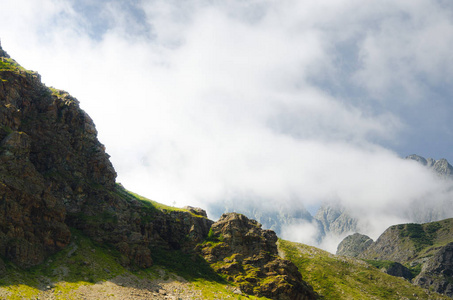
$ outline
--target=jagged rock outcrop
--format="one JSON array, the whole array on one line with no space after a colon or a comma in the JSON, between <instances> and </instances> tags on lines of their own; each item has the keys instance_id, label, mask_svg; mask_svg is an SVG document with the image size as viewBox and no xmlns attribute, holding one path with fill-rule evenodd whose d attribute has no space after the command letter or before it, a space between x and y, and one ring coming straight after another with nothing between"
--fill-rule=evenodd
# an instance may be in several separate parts
<instances>
[{"instance_id":1,"label":"jagged rock outcrop","mask_svg":"<svg viewBox=\"0 0 453 300\"><path fill-rule=\"evenodd\" d=\"M425 159L424 157L414 154L410 155L405 158L409 160L414 160L420 163L428 168L433 170L439 177L446 178L452 178L453 174L453 166L451 166L447 160L443 158L442 159L436 160L432 158Z\"/></svg>"},{"instance_id":2,"label":"jagged rock outcrop","mask_svg":"<svg viewBox=\"0 0 453 300\"><path fill-rule=\"evenodd\" d=\"M338 245L337 249L336 254L345 256L356 257L368 248L373 242L372 238L362 234L357 233L348 236Z\"/></svg>"},{"instance_id":3,"label":"jagged rock outcrop","mask_svg":"<svg viewBox=\"0 0 453 300\"><path fill-rule=\"evenodd\" d=\"M448 296L453 297L453 243L450 243L443 247L433 256L429 260L424 263L421 273L414 279L414 284L416 284L423 287Z\"/></svg>"},{"instance_id":4,"label":"jagged rock outcrop","mask_svg":"<svg viewBox=\"0 0 453 300\"><path fill-rule=\"evenodd\" d=\"M311 287L303 281L301 275L294 264L278 257L277 237L274 231L261 229L261 224L240 214L235 213L223 214L219 220L212 225L207 242L199 246L199 250L202 255L214 268L218 272L227 276L228 280L236 282L244 293L268 297L272 299L317 299L318 297Z\"/></svg>"}]
</instances>

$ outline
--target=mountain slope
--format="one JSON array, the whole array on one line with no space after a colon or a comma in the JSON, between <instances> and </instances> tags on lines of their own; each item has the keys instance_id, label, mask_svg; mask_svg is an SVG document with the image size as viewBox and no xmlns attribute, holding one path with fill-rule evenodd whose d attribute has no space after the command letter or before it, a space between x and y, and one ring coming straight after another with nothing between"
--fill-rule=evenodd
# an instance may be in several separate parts
<instances>
[{"instance_id":1,"label":"mountain slope","mask_svg":"<svg viewBox=\"0 0 453 300\"><path fill-rule=\"evenodd\" d=\"M255 297L242 297L237 287L230 285L213 271L207 264L199 260L194 260L180 252L172 252L164 254L153 253L155 264L152 268L132 270L121 265L119 259L122 255L112 247L96 243L79 231L71 229L72 239L68 247L46 259L42 264L27 270L16 267L13 263L6 263L7 276L0 277L0 299L134 299L224 299L228 298L241 299L255 299ZM172 257L173 263L167 258Z\"/></svg>"},{"instance_id":2,"label":"mountain slope","mask_svg":"<svg viewBox=\"0 0 453 300\"><path fill-rule=\"evenodd\" d=\"M391 276L381 271L375 267L361 260L342 256L337 256L311 246L280 240L279 243L279 251L284 254L284 257L294 262L304 276L303 279L313 286L316 291L325 299L451 299L445 296L427 291L419 287L413 285L408 281L401 278Z\"/></svg>"},{"instance_id":3,"label":"mountain slope","mask_svg":"<svg viewBox=\"0 0 453 300\"><path fill-rule=\"evenodd\" d=\"M363 251L358 254L357 257L369 260L378 265L384 262L395 262L403 265L412 271L412 275L403 277L413 278L413 283L423 287L449 296L453 296L453 218L440 221L422 224L402 224L389 227L377 240L366 247L362 247ZM357 249L360 245L360 240L356 240L356 245L349 245L349 248ZM403 276L401 271L393 274L399 276ZM351 236L344 239L351 240ZM400 270L405 271L401 265Z\"/></svg>"},{"instance_id":4,"label":"mountain slope","mask_svg":"<svg viewBox=\"0 0 453 300\"><path fill-rule=\"evenodd\" d=\"M395 225L390 227L373 243L362 253L358 257L365 257L369 259L390 260L402 263L416 263L424 259L423 258L432 256L441 247L445 246L453 241L453 219L448 219L440 221L422 224L413 224L415 223Z\"/></svg>"}]
</instances>

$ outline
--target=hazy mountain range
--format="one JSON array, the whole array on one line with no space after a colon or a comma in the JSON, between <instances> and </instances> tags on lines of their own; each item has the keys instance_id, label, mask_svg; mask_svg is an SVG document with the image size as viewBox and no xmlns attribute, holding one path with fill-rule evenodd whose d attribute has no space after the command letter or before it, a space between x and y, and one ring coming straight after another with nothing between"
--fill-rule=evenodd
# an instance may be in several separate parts
<instances>
[{"instance_id":1,"label":"hazy mountain range","mask_svg":"<svg viewBox=\"0 0 453 300\"><path fill-rule=\"evenodd\" d=\"M272 229L280 235L284 234L286 227L299 224L309 224L316 229L314 241L321 245L323 241L326 237L333 238L342 238L348 234L356 232L367 233L367 219L351 215L349 210L338 201L332 202L325 202L317 209L316 213L312 214L301 204L292 206L285 202L280 203L277 198L274 202L274 206L270 209L262 206L259 201L247 201L248 205L244 207L242 199L237 199L214 204L211 210L218 214L231 211L236 211L247 215L259 221L265 228ZM452 200L446 199L447 203L442 202L426 201L428 199L420 199L419 202L415 202L407 208L401 217L410 222L423 223L441 220L452 217L451 210L446 208ZM447 182L451 181L453 184L453 166L445 159L436 160L432 158L427 159L416 154L412 154L403 159L410 160L414 160L433 172L439 178Z\"/></svg>"}]
</instances>

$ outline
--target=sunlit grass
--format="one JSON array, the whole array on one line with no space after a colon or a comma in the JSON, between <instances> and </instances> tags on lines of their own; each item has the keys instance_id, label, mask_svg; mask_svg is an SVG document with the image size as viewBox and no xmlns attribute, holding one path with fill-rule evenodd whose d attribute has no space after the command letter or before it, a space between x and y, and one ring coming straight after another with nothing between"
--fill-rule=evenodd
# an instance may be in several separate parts
<instances>
[{"instance_id":1,"label":"sunlit grass","mask_svg":"<svg viewBox=\"0 0 453 300\"><path fill-rule=\"evenodd\" d=\"M375 267L361 260L334 255L314 247L282 240L279 240L279 248L289 260L296 264L303 277L306 282L313 286L314 290L327 299L413 299L415 293L419 299L451 299L447 297L435 293L435 297L427 293L421 288L413 285L408 281L398 277L391 276L382 272Z\"/></svg>"}]
</instances>

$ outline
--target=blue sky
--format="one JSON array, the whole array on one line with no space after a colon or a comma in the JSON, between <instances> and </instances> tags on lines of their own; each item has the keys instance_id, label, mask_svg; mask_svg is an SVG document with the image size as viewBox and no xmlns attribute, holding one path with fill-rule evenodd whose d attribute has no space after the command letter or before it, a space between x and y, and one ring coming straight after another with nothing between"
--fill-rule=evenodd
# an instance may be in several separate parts
<instances>
[{"instance_id":1,"label":"blue sky","mask_svg":"<svg viewBox=\"0 0 453 300\"><path fill-rule=\"evenodd\" d=\"M453 159L452 105L453 59L453 4L449 1L366 1L352 0L330 1L254 1L175 1L5 0L0 11L0 38L4 49L26 68L39 71L45 84L71 92L95 121L101 142L105 144L118 173L118 178L127 188L164 203L208 207L232 199L256 202L265 209L274 209L275 201L316 208L322 201L339 201L362 212L370 207L389 216L379 229L393 222L404 221L401 212L415 200L445 189L422 168L399 158L415 153L427 157ZM441 194L436 198L445 199L449 194Z\"/></svg>"}]
</instances>

